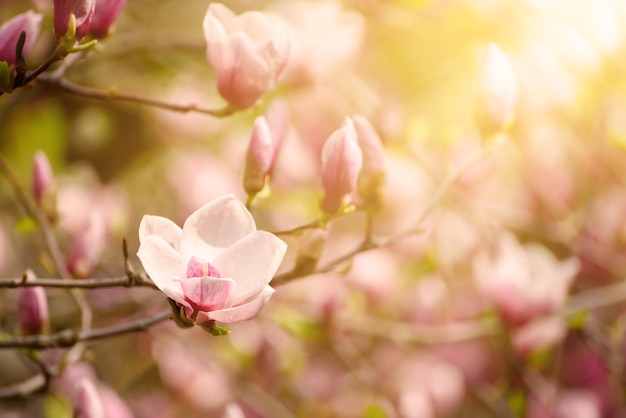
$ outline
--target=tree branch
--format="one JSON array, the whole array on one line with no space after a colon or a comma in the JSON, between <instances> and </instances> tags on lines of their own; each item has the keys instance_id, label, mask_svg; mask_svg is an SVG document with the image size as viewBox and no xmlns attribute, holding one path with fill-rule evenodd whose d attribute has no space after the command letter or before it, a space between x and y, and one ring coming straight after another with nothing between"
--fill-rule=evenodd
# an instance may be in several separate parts
<instances>
[{"instance_id":1,"label":"tree branch","mask_svg":"<svg viewBox=\"0 0 626 418\"><path fill-rule=\"evenodd\" d=\"M66 348L71 347L80 342L86 343L133 332L145 331L150 327L170 317L172 312L168 309L146 318L142 318L133 322L102 328L83 331L77 331L70 329L63 330L53 334L34 335L30 336L18 337L10 339L0 340L0 349L13 348L28 348L41 350L58 347Z\"/></svg>"},{"instance_id":2,"label":"tree branch","mask_svg":"<svg viewBox=\"0 0 626 418\"><path fill-rule=\"evenodd\" d=\"M101 90L89 87L80 86L63 78L56 78L43 73L37 80L42 83L58 87L63 90L71 94L92 99L110 101L122 101L141 104L167 110L185 113L190 112L196 112L220 118L232 115L237 109L229 106L219 109L211 109L200 107L195 104L179 105L134 94L117 92L115 88L111 88L108 90Z\"/></svg>"},{"instance_id":3,"label":"tree branch","mask_svg":"<svg viewBox=\"0 0 626 418\"><path fill-rule=\"evenodd\" d=\"M50 288L63 288L67 289L74 288L93 289L97 288L118 287L147 287L156 288L153 282L145 278L136 279L131 279L127 276L122 277L102 278L98 278L74 280L69 280L57 278L41 278L24 280L24 278L0 278L0 288L8 288L31 287L40 286Z\"/></svg>"}]
</instances>

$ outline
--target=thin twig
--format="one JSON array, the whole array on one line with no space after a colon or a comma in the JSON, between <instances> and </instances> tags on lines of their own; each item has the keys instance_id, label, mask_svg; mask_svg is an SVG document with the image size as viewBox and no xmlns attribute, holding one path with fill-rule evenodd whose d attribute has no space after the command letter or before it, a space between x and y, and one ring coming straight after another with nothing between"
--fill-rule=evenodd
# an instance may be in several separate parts
<instances>
[{"instance_id":1,"label":"thin twig","mask_svg":"<svg viewBox=\"0 0 626 418\"><path fill-rule=\"evenodd\" d=\"M28 348L41 350L58 347L71 347L81 342L86 343L134 332L145 331L150 327L170 317L172 312L168 309L146 318L142 318L129 323L85 331L77 331L70 329L63 330L53 334L49 334L26 336L9 339L0 340L0 349L13 348Z\"/></svg>"},{"instance_id":2,"label":"thin twig","mask_svg":"<svg viewBox=\"0 0 626 418\"><path fill-rule=\"evenodd\" d=\"M63 288L67 289L76 288L88 289L114 287L149 287L156 288L153 282L143 278L139 280L135 279L131 280L126 276L120 277L83 279L77 280L69 280L57 278L40 278L24 280L23 278L0 278L0 288L34 287L38 286L50 288Z\"/></svg>"},{"instance_id":3,"label":"thin twig","mask_svg":"<svg viewBox=\"0 0 626 418\"><path fill-rule=\"evenodd\" d=\"M117 92L114 87L107 90L102 90L78 85L63 78L57 78L43 74L37 79L42 83L59 87L63 90L74 95L100 100L111 101L122 101L141 104L167 110L186 113L189 112L195 112L204 114L219 118L225 117L231 115L237 111L237 109L229 106L219 109L211 109L200 107L195 104L179 105L130 93Z\"/></svg>"}]
</instances>

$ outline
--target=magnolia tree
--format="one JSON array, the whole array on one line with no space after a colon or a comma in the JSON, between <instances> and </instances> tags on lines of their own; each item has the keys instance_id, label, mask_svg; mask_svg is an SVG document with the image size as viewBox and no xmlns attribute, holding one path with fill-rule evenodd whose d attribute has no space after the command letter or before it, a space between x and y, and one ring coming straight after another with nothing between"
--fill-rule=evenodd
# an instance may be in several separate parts
<instances>
[{"instance_id":1,"label":"magnolia tree","mask_svg":"<svg viewBox=\"0 0 626 418\"><path fill-rule=\"evenodd\" d=\"M208 2L97 0L5 0L0 3L0 255L0 415L14 417L435 417L622 417L626 415L626 257L626 162L625 7L620 0L555 2L518 1L446 2L304 0Z\"/></svg>"}]
</instances>

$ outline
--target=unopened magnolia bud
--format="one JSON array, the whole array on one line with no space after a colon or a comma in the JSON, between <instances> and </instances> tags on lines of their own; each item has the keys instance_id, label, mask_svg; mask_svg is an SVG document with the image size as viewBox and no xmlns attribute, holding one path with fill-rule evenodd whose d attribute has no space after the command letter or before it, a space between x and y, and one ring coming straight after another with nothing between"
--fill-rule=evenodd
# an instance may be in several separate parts
<instances>
[{"instance_id":1,"label":"unopened magnolia bud","mask_svg":"<svg viewBox=\"0 0 626 418\"><path fill-rule=\"evenodd\" d=\"M246 157L243 182L245 191L250 195L255 195L263 189L272 164L273 154L273 150L272 137L269 126L264 116L258 116L255 121Z\"/></svg>"},{"instance_id":2,"label":"unopened magnolia bud","mask_svg":"<svg viewBox=\"0 0 626 418\"><path fill-rule=\"evenodd\" d=\"M363 162L363 156L357 141L357 135L352 119L346 118L341 128L336 131L328 138L323 147L321 173L324 195L320 206L324 212L331 214L337 213L341 208L349 194L355 190L358 178Z\"/></svg>"},{"instance_id":3,"label":"unopened magnolia bud","mask_svg":"<svg viewBox=\"0 0 626 418\"><path fill-rule=\"evenodd\" d=\"M77 385L75 390L73 402L73 418L105 418L105 409L101 397L96 388L94 383L89 378L83 378Z\"/></svg>"},{"instance_id":4,"label":"unopened magnolia bud","mask_svg":"<svg viewBox=\"0 0 626 418\"><path fill-rule=\"evenodd\" d=\"M67 35L75 40L79 40L83 38L89 30L91 20L95 10L96 0L54 0L54 30L56 39L59 40ZM71 15L74 15L74 27L72 27L71 20Z\"/></svg>"},{"instance_id":5,"label":"unopened magnolia bud","mask_svg":"<svg viewBox=\"0 0 626 418\"><path fill-rule=\"evenodd\" d=\"M514 120L518 94L518 86L517 77L506 55L493 43L488 46L486 57L480 72L479 85L479 101L477 109L477 122L483 134L491 135L509 127Z\"/></svg>"},{"instance_id":6,"label":"unopened magnolia bud","mask_svg":"<svg viewBox=\"0 0 626 418\"><path fill-rule=\"evenodd\" d=\"M90 275L98 262L101 254L104 249L106 237L106 228L102 216L95 211L89 218L88 222L76 232L70 249L67 264L68 271L75 277L80 278L85 278Z\"/></svg>"},{"instance_id":7,"label":"unopened magnolia bud","mask_svg":"<svg viewBox=\"0 0 626 418\"><path fill-rule=\"evenodd\" d=\"M33 335L45 333L48 327L49 317L48 305L45 291L43 287L23 287L19 289L18 300L18 319L21 329L25 335Z\"/></svg>"},{"instance_id":8,"label":"unopened magnolia bud","mask_svg":"<svg viewBox=\"0 0 626 418\"><path fill-rule=\"evenodd\" d=\"M16 59L16 47L20 36L22 32L26 32L26 39L22 51L22 55L26 56L35 43L40 31L43 16L32 11L29 11L15 16L0 26L0 61L4 61L9 65L14 64Z\"/></svg>"},{"instance_id":9,"label":"unopened magnolia bud","mask_svg":"<svg viewBox=\"0 0 626 418\"><path fill-rule=\"evenodd\" d=\"M96 5L91 22L89 30L90 34L99 39L107 36L122 10L126 4L126 0L96 0Z\"/></svg>"},{"instance_id":10,"label":"unopened magnolia bud","mask_svg":"<svg viewBox=\"0 0 626 418\"><path fill-rule=\"evenodd\" d=\"M382 204L382 195L386 169L385 164L385 152L380 138L375 130L367 119L360 115L356 115L353 119L357 134L358 141L363 157L363 165L359 175L358 186L359 197L361 201L360 205L365 208L374 211L378 210Z\"/></svg>"},{"instance_id":11,"label":"unopened magnolia bud","mask_svg":"<svg viewBox=\"0 0 626 418\"><path fill-rule=\"evenodd\" d=\"M243 109L253 106L263 95L274 87L288 60L290 49L290 39L286 24L272 15L256 11L247 12L237 16L223 4L212 2L208 9L203 22L203 28L207 46L207 60L215 72L217 80L217 88L220 94L231 106Z\"/></svg>"},{"instance_id":12,"label":"unopened magnolia bud","mask_svg":"<svg viewBox=\"0 0 626 418\"><path fill-rule=\"evenodd\" d=\"M55 220L57 216L56 203L57 193L56 180L49 161L46 154L40 150L35 153L33 166L32 181L32 189L35 200L37 204L48 219Z\"/></svg>"}]
</instances>

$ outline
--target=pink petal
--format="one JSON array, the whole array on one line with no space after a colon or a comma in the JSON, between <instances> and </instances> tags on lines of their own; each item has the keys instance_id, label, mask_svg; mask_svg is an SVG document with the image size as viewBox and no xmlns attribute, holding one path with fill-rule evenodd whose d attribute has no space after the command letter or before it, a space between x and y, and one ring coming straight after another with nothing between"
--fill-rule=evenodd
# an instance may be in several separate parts
<instances>
[{"instance_id":1,"label":"pink petal","mask_svg":"<svg viewBox=\"0 0 626 418\"><path fill-rule=\"evenodd\" d=\"M195 255L211 260L221 252L240 239L256 230L254 220L243 204L233 195L228 195L212 201L191 214L184 224L181 242L181 252L186 260Z\"/></svg>"},{"instance_id":2,"label":"pink petal","mask_svg":"<svg viewBox=\"0 0 626 418\"><path fill-rule=\"evenodd\" d=\"M218 310L210 312L200 312L196 320L198 323L206 322L210 320L214 320L223 323L233 323L248 320L256 317L272 295L274 291L270 286L266 286L259 295L259 296L247 303L235 307Z\"/></svg>"},{"instance_id":3,"label":"pink petal","mask_svg":"<svg viewBox=\"0 0 626 418\"><path fill-rule=\"evenodd\" d=\"M171 286L176 288L175 279L185 278L185 264L182 257L168 242L156 235L150 235L141 243L137 254L144 268L157 287L163 291L165 287Z\"/></svg>"},{"instance_id":4,"label":"pink petal","mask_svg":"<svg viewBox=\"0 0 626 418\"><path fill-rule=\"evenodd\" d=\"M264 231L258 231L249 235L237 242L213 259L213 265L219 270L223 277L233 278L237 282L237 287L231 297L230 306L237 305L257 295L270 281L279 267L284 257L287 247L284 242L272 234Z\"/></svg>"},{"instance_id":5,"label":"pink petal","mask_svg":"<svg viewBox=\"0 0 626 418\"><path fill-rule=\"evenodd\" d=\"M35 43L40 31L43 16L32 11L29 11L15 16L0 26L0 61L6 61L9 66L15 63L16 46L22 30L26 32L26 38L22 52L22 56L26 56Z\"/></svg>"},{"instance_id":6,"label":"pink petal","mask_svg":"<svg viewBox=\"0 0 626 418\"><path fill-rule=\"evenodd\" d=\"M194 307L196 307L201 311L206 311L208 312L221 309L225 307L231 294L236 286L235 282L230 279L223 279L203 277L185 279L180 281L185 299Z\"/></svg>"},{"instance_id":7,"label":"pink petal","mask_svg":"<svg viewBox=\"0 0 626 418\"><path fill-rule=\"evenodd\" d=\"M232 105L242 109L250 107L273 85L275 73L272 69L274 64L268 61L268 56L262 53L250 38L242 32L238 32L229 37L228 41L224 46L224 53L228 58L223 58L224 68L214 68L217 76L217 87L220 95Z\"/></svg>"},{"instance_id":8,"label":"pink petal","mask_svg":"<svg viewBox=\"0 0 626 418\"><path fill-rule=\"evenodd\" d=\"M139 229L139 238L142 243L149 235L156 235L163 239L175 249L178 249L181 236L182 236L182 229L172 221L166 218L158 216L145 215L142 219Z\"/></svg>"},{"instance_id":9,"label":"pink petal","mask_svg":"<svg viewBox=\"0 0 626 418\"><path fill-rule=\"evenodd\" d=\"M221 277L217 269L210 263L206 261L200 259L194 256L192 256L187 266L187 270L186 275L187 278L204 277L208 277L219 278Z\"/></svg>"}]
</instances>

